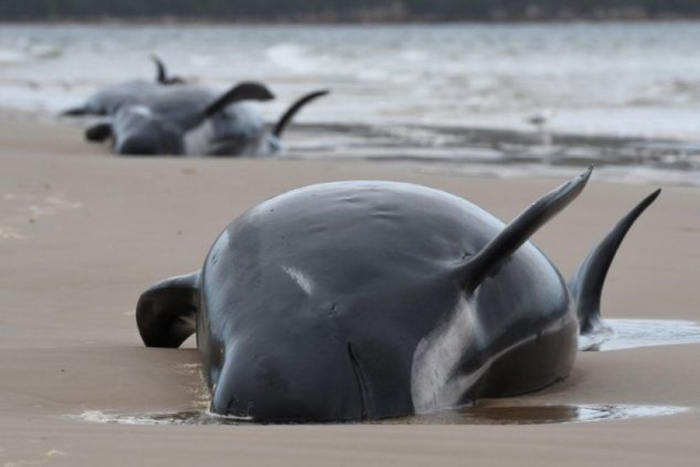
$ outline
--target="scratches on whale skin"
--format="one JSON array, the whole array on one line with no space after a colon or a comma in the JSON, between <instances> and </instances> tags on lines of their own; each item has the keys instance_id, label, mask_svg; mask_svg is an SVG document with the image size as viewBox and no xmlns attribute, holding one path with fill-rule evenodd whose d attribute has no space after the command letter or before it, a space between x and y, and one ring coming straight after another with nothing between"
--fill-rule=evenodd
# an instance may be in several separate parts
<instances>
[{"instance_id":1,"label":"scratches on whale skin","mask_svg":"<svg viewBox=\"0 0 700 467\"><path fill-rule=\"evenodd\" d=\"M282 266L282 270L309 296L313 294L314 290L314 284L311 278L310 278L302 271L296 268L289 266Z\"/></svg>"}]
</instances>

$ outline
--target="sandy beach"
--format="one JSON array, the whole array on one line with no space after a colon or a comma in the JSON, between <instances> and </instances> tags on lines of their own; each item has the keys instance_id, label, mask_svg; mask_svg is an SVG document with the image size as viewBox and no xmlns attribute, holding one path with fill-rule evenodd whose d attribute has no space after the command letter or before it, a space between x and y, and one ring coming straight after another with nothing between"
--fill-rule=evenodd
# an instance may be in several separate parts
<instances>
[{"instance_id":1,"label":"sandy beach","mask_svg":"<svg viewBox=\"0 0 700 467\"><path fill-rule=\"evenodd\" d=\"M134 309L140 292L158 279L198 269L217 234L234 217L263 200L293 188L324 181L362 179L399 180L427 185L462 196L507 221L562 180L531 178L499 179L428 173L406 162L181 158L122 158L109 154L106 148L84 144L78 127L2 119L0 135L0 466L107 466L144 465L351 466L535 465L696 466L700 460L700 345L650 347L618 351L580 353L571 378L540 393L491 403L518 405L610 404L676 406L688 409L675 415L583 423L524 425L379 425L373 424L286 426L137 426L91 422L79 417L87 411L134 414L193 410L202 399L196 355L191 340L180 350L145 349L135 326ZM664 187L661 197L632 229L610 270L603 298L604 317L700 320L700 191L692 188ZM588 251L621 216L657 186L598 182L594 177L582 195L563 213L533 238L566 276L570 275Z\"/></svg>"}]
</instances>

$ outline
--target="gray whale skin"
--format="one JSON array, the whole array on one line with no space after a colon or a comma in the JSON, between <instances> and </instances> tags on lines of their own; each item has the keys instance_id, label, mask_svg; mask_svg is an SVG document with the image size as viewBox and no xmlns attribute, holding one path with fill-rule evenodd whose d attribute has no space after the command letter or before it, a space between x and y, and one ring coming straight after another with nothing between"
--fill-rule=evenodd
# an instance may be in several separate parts
<instances>
[{"instance_id":1,"label":"gray whale skin","mask_svg":"<svg viewBox=\"0 0 700 467\"><path fill-rule=\"evenodd\" d=\"M606 329L599 308L604 279L616 251L631 225L659 194L658 189L622 218L583 262L570 283L528 238L581 193L591 173L591 169L539 199L507 225L465 200L442 191L412 184L371 181L358 181L321 184L294 190L264 202L235 219L216 239L199 271L160 282L144 292L137 303L137 325L146 346L175 348L194 333L211 395L211 412L265 422L336 422L384 419L438 411L473 403L477 398L512 396L536 391L567 378L575 361L579 333L592 334Z\"/></svg>"}]
</instances>

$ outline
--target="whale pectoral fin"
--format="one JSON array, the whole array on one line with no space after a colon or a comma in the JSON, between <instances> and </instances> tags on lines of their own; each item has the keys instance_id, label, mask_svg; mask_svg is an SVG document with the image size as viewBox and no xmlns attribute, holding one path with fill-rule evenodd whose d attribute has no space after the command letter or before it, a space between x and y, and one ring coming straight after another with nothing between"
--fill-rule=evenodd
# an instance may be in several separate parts
<instances>
[{"instance_id":1,"label":"whale pectoral fin","mask_svg":"<svg viewBox=\"0 0 700 467\"><path fill-rule=\"evenodd\" d=\"M575 299L581 334L589 334L601 327L600 302L604 282L610 266L620 245L631 227L637 219L656 199L662 190L658 189L647 197L618 222L597 246L593 248L581 264L569 283L569 287Z\"/></svg>"},{"instance_id":2,"label":"whale pectoral fin","mask_svg":"<svg viewBox=\"0 0 700 467\"><path fill-rule=\"evenodd\" d=\"M111 122L107 121L102 121L92 125L87 128L85 132L85 136L86 140L93 142L102 142L106 140L112 136L112 126Z\"/></svg>"},{"instance_id":3,"label":"whale pectoral fin","mask_svg":"<svg viewBox=\"0 0 700 467\"><path fill-rule=\"evenodd\" d=\"M510 223L493 239L475 255L459 266L459 272L462 283L468 290L472 291L480 285L484 279L497 270L501 264L505 261L542 226L561 211L578 196L585 186L592 172L592 167L585 172L555 189L539 199L519 215Z\"/></svg>"},{"instance_id":4,"label":"whale pectoral fin","mask_svg":"<svg viewBox=\"0 0 700 467\"><path fill-rule=\"evenodd\" d=\"M191 274L170 278L156 284L141 294L137 304L136 315L137 325L141 336L146 346L151 347L160 347L177 348L190 336L196 331L196 315L199 297L199 280L200 270Z\"/></svg>"},{"instance_id":5,"label":"whale pectoral fin","mask_svg":"<svg viewBox=\"0 0 700 467\"><path fill-rule=\"evenodd\" d=\"M76 107L67 109L60 112L61 117L62 116L82 116L87 115L91 113L85 106L79 106L81 107Z\"/></svg>"}]
</instances>

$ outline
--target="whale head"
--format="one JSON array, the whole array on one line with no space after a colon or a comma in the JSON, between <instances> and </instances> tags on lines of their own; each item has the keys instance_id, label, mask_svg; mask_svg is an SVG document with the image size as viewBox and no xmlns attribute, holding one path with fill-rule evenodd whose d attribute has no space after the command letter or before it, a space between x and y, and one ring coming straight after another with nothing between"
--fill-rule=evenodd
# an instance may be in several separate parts
<instances>
[{"instance_id":1,"label":"whale head","mask_svg":"<svg viewBox=\"0 0 700 467\"><path fill-rule=\"evenodd\" d=\"M134 105L122 107L117 113L112 124L114 137L114 151L119 154L128 155L154 155L165 154L178 155L184 153L183 131L175 121L155 112L146 106Z\"/></svg>"}]
</instances>

